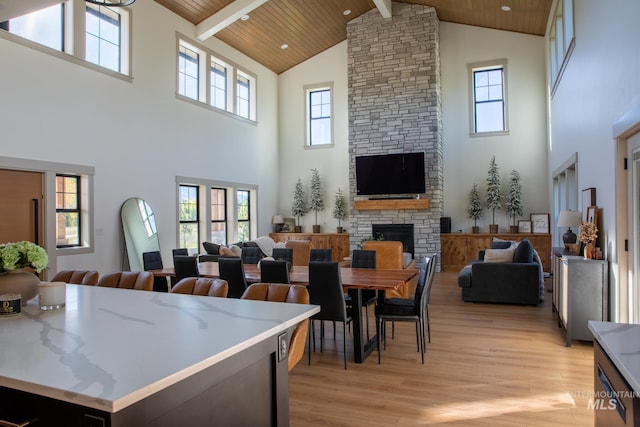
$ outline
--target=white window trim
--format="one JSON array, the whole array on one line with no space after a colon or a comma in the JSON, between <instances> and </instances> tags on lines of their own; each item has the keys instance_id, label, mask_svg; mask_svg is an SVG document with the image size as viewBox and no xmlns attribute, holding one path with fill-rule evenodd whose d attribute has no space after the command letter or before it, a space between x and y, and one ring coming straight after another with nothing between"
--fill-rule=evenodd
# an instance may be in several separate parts
<instances>
[{"instance_id":1,"label":"white window trim","mask_svg":"<svg viewBox=\"0 0 640 427\"><path fill-rule=\"evenodd\" d=\"M470 136L475 137L500 136L509 135L509 112L508 89L508 60L504 58L499 60L486 61L468 64L470 102L469 103L469 122ZM480 71L484 69L491 69L494 68L503 68L503 98L504 130L491 132L475 132L475 98L474 71Z\"/></svg>"},{"instance_id":2,"label":"white window trim","mask_svg":"<svg viewBox=\"0 0 640 427\"><path fill-rule=\"evenodd\" d=\"M548 35L548 47L547 51L548 57L549 82L551 97L554 95L573 51L575 45L574 14L573 0L563 0L556 3L552 19L548 23L547 33ZM562 20L562 28L557 28L557 20L560 12ZM562 30L562 34L558 34L558 30ZM561 47L562 53L557 49ZM561 5L563 10L559 10ZM555 34L554 38L551 34Z\"/></svg>"},{"instance_id":3,"label":"white window trim","mask_svg":"<svg viewBox=\"0 0 640 427\"><path fill-rule=\"evenodd\" d=\"M310 149L317 149L322 148L335 147L334 130L334 82L327 82L323 83L320 83L303 86L303 97L304 107L302 110L304 115L303 118L305 124L304 129L304 134L305 148ZM312 91L322 90L327 88L330 92L331 111L330 114L330 138L331 142L327 144L310 145L310 119L309 96Z\"/></svg>"},{"instance_id":4,"label":"white window trim","mask_svg":"<svg viewBox=\"0 0 640 427\"><path fill-rule=\"evenodd\" d=\"M249 71L245 68L233 62L200 44L179 32L176 32L175 61L175 95L177 99L208 109L251 124L257 125L257 76ZM179 84L179 48L181 43L185 44L192 48L201 55L199 63L199 98L198 100L182 95L178 92ZM210 65L212 59L227 66L227 110L222 109L211 105L211 90ZM249 78L250 82L249 118L243 117L237 114L237 81L238 71Z\"/></svg>"},{"instance_id":5,"label":"white window trim","mask_svg":"<svg viewBox=\"0 0 640 427\"><path fill-rule=\"evenodd\" d=\"M79 1L71 0L66 3L71 7L65 7L65 20L68 25L64 25L65 33L65 43L63 52L22 37L4 30L0 30L0 38L4 39L40 52L118 79L131 83L133 79L131 66L132 60L132 43L131 39L132 29L132 10L127 7L121 7L122 12L121 51L121 72L117 72L85 60L85 14L85 0ZM82 28L82 31L74 31L74 28Z\"/></svg>"}]
</instances>

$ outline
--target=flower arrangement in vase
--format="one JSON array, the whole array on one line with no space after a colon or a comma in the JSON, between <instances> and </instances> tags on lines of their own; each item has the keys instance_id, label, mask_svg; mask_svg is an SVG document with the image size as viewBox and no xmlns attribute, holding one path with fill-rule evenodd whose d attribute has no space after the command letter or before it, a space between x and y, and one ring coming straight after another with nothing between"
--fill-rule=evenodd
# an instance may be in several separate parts
<instances>
[{"instance_id":1,"label":"flower arrangement in vase","mask_svg":"<svg viewBox=\"0 0 640 427\"><path fill-rule=\"evenodd\" d=\"M585 259L593 259L595 255L595 242L597 238L598 228L594 223L590 222L583 222L579 228L578 240L585 244L584 253Z\"/></svg>"},{"instance_id":2,"label":"flower arrangement in vase","mask_svg":"<svg viewBox=\"0 0 640 427\"><path fill-rule=\"evenodd\" d=\"M0 294L20 293L23 306L30 299L36 296L38 292L39 278L34 273L39 273L48 267L48 256L46 251L38 245L27 241L19 241L21 242L0 244Z\"/></svg>"}]
</instances>

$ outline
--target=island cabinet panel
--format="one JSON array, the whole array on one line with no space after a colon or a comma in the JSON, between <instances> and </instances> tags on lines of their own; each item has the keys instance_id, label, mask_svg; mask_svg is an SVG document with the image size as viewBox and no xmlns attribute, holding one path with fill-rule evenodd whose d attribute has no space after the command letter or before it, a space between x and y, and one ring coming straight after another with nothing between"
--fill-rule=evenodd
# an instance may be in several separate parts
<instances>
[{"instance_id":1,"label":"island cabinet panel","mask_svg":"<svg viewBox=\"0 0 640 427\"><path fill-rule=\"evenodd\" d=\"M318 249L332 249L332 260L336 262L343 261L345 257L349 257L350 253L349 238L349 234L343 233L270 233L269 235L275 242L285 242L288 240L306 240L311 241L311 247Z\"/></svg>"},{"instance_id":2,"label":"island cabinet panel","mask_svg":"<svg viewBox=\"0 0 640 427\"><path fill-rule=\"evenodd\" d=\"M478 259L479 251L489 248L493 239L496 238L504 240L519 241L528 239L539 254L545 272L551 272L551 234L540 234L536 233L528 234L496 234L480 233L476 234L470 233L450 233L450 234L440 234L441 246L441 265L442 271L458 271L468 264L473 260Z\"/></svg>"}]
</instances>

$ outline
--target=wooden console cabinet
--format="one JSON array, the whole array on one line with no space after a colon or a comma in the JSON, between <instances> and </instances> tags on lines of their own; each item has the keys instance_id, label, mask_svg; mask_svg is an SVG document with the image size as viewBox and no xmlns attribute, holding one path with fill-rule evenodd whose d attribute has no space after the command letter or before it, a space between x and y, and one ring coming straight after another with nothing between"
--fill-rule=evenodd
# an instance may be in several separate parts
<instances>
[{"instance_id":1,"label":"wooden console cabinet","mask_svg":"<svg viewBox=\"0 0 640 427\"><path fill-rule=\"evenodd\" d=\"M458 271L468 264L472 260L478 259L478 255L479 251L489 248L494 237L505 240L520 241L524 239L528 239L538 253L542 262L544 272L551 272L551 234L541 234L537 233L529 234L512 234L500 233L496 234L482 233L450 233L450 234L440 234L441 246L441 265L442 271Z\"/></svg>"},{"instance_id":2,"label":"wooden console cabinet","mask_svg":"<svg viewBox=\"0 0 640 427\"><path fill-rule=\"evenodd\" d=\"M270 233L269 236L276 242L285 242L288 240L307 240L311 241L311 247L317 249L332 249L332 259L336 262L340 262L344 260L344 258L350 256L350 251L349 234L345 233L338 234L336 233Z\"/></svg>"}]
</instances>

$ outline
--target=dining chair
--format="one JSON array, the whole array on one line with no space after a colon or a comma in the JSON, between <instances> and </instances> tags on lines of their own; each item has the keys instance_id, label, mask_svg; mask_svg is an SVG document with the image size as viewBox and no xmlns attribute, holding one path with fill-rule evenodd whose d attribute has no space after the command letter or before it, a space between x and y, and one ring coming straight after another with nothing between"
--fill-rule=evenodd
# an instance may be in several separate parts
<instances>
[{"instance_id":1,"label":"dining chair","mask_svg":"<svg viewBox=\"0 0 640 427\"><path fill-rule=\"evenodd\" d=\"M57 273L52 277L50 281L54 282L58 281L73 284L77 284L93 286L97 284L99 279L99 275L97 271L93 270L64 270Z\"/></svg>"},{"instance_id":2,"label":"dining chair","mask_svg":"<svg viewBox=\"0 0 640 427\"><path fill-rule=\"evenodd\" d=\"M330 249L321 249L311 248L310 250L309 257L309 261L328 261L328 262L332 261L332 250Z\"/></svg>"},{"instance_id":3,"label":"dining chair","mask_svg":"<svg viewBox=\"0 0 640 427\"><path fill-rule=\"evenodd\" d=\"M293 249L289 248L273 248L272 253L272 257L276 260L285 260L292 264L293 266Z\"/></svg>"},{"instance_id":4,"label":"dining chair","mask_svg":"<svg viewBox=\"0 0 640 427\"><path fill-rule=\"evenodd\" d=\"M307 240L287 240L285 243L285 247L293 250L293 266L307 266L309 262L310 252L311 246L311 242Z\"/></svg>"},{"instance_id":5,"label":"dining chair","mask_svg":"<svg viewBox=\"0 0 640 427\"><path fill-rule=\"evenodd\" d=\"M377 344L378 356L378 363L381 364L381 341L384 337L386 346L386 321L397 321L414 322L416 325L416 338L418 350L421 354L422 364L424 364L424 355L426 346L424 316L426 303L426 288L427 282L433 274L435 254L433 257L423 257L418 280L413 299L407 299L399 303L393 303L390 299L378 304L375 309L376 319Z\"/></svg>"},{"instance_id":6,"label":"dining chair","mask_svg":"<svg viewBox=\"0 0 640 427\"><path fill-rule=\"evenodd\" d=\"M266 283L277 283L288 284L290 283L289 272L290 263L285 260L262 260L259 264L261 278L261 282Z\"/></svg>"},{"instance_id":7,"label":"dining chair","mask_svg":"<svg viewBox=\"0 0 640 427\"><path fill-rule=\"evenodd\" d=\"M310 300L310 304L319 305L321 311L311 317L311 326L309 330L308 353L309 351L309 366L311 363L311 345L313 340L315 349L315 334L313 330L313 324L314 320L321 320L321 335L320 348L322 352L323 326L324 320L333 321L338 321L343 323L343 344L344 366L345 370L347 369L346 326L352 319L347 311L339 266L338 262L323 262L315 261L309 263L309 281L308 288Z\"/></svg>"},{"instance_id":8,"label":"dining chair","mask_svg":"<svg viewBox=\"0 0 640 427\"><path fill-rule=\"evenodd\" d=\"M255 283L248 287L241 297L243 299L292 303L309 304L310 299L308 291L306 287L301 285L284 284L276 283ZM291 334L288 350L288 371L291 371L295 366L303 357L309 324L309 320L305 319L298 324Z\"/></svg>"},{"instance_id":9,"label":"dining chair","mask_svg":"<svg viewBox=\"0 0 640 427\"><path fill-rule=\"evenodd\" d=\"M175 255L174 258L174 265L175 277L177 282L187 277L199 277L199 273L197 260L197 256L181 255Z\"/></svg>"},{"instance_id":10,"label":"dining chair","mask_svg":"<svg viewBox=\"0 0 640 427\"><path fill-rule=\"evenodd\" d=\"M186 294L206 296L226 298L228 294L228 284L225 280L213 278L206 278L202 277L198 278L194 277L188 277L181 280L171 288L170 293Z\"/></svg>"},{"instance_id":11,"label":"dining chair","mask_svg":"<svg viewBox=\"0 0 640 427\"><path fill-rule=\"evenodd\" d=\"M147 271L132 272L128 271L117 271L101 276L96 286L138 290L153 291L153 274Z\"/></svg>"},{"instance_id":12,"label":"dining chair","mask_svg":"<svg viewBox=\"0 0 640 427\"><path fill-rule=\"evenodd\" d=\"M229 287L228 298L240 298L248 286L244 275L244 268L242 259L233 257L221 257L218 261L220 279L227 281Z\"/></svg>"},{"instance_id":13,"label":"dining chair","mask_svg":"<svg viewBox=\"0 0 640 427\"><path fill-rule=\"evenodd\" d=\"M149 252L143 252L143 267L145 271L152 270L156 270L163 269L163 263L160 251L151 251ZM168 282L166 277L154 276L153 290L160 292L168 292L169 288Z\"/></svg>"},{"instance_id":14,"label":"dining chair","mask_svg":"<svg viewBox=\"0 0 640 427\"><path fill-rule=\"evenodd\" d=\"M352 250L351 268L376 268L376 251L370 250ZM365 290L367 289L359 291L361 292L362 307L364 307L366 316L365 320L367 339L370 339L369 326L369 316L368 307L371 305L376 303L377 297L376 291L372 290ZM347 305L352 305L352 301L347 293L346 298Z\"/></svg>"},{"instance_id":15,"label":"dining chair","mask_svg":"<svg viewBox=\"0 0 640 427\"><path fill-rule=\"evenodd\" d=\"M254 247L243 247L241 253L241 258L244 264L256 264L260 261L263 256L263 254L259 247Z\"/></svg>"},{"instance_id":16,"label":"dining chair","mask_svg":"<svg viewBox=\"0 0 640 427\"><path fill-rule=\"evenodd\" d=\"M185 256L189 255L188 253L188 249L186 248L174 248L176 249L172 249L172 256Z\"/></svg>"}]
</instances>

